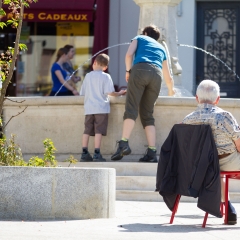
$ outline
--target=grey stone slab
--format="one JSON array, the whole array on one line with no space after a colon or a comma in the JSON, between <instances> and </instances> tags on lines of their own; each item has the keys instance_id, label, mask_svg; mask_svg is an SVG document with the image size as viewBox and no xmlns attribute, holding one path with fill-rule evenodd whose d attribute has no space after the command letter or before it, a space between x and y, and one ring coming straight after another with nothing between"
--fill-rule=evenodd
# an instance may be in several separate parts
<instances>
[{"instance_id":1,"label":"grey stone slab","mask_svg":"<svg viewBox=\"0 0 240 240\"><path fill-rule=\"evenodd\" d=\"M44 220L55 219L64 220L114 217L115 213L115 199L116 177L116 173L115 169L109 168L45 168L23 167L0 167L0 219L36 220L40 219Z\"/></svg>"}]
</instances>

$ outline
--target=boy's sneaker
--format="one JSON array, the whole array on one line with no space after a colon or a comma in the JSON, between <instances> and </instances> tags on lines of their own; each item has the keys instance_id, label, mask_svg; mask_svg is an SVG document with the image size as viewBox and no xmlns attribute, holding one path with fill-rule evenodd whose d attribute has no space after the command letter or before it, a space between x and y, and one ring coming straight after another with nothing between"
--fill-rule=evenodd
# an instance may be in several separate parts
<instances>
[{"instance_id":1,"label":"boy's sneaker","mask_svg":"<svg viewBox=\"0 0 240 240\"><path fill-rule=\"evenodd\" d=\"M115 154L112 155L111 160L117 161L115 160L120 160L124 157L122 156L129 155L131 152L131 150L129 146L128 141L127 141L119 140L121 141L117 141L118 147L117 152L116 150Z\"/></svg>"},{"instance_id":2,"label":"boy's sneaker","mask_svg":"<svg viewBox=\"0 0 240 240\"><path fill-rule=\"evenodd\" d=\"M153 163L157 162L156 150L153 150L149 148L148 147L145 154L141 159L140 157L139 162L153 162Z\"/></svg>"},{"instance_id":3,"label":"boy's sneaker","mask_svg":"<svg viewBox=\"0 0 240 240\"><path fill-rule=\"evenodd\" d=\"M82 153L81 157L80 162L89 162L93 161L93 159L91 155L90 156L89 152L85 153Z\"/></svg>"},{"instance_id":4,"label":"boy's sneaker","mask_svg":"<svg viewBox=\"0 0 240 240\"><path fill-rule=\"evenodd\" d=\"M93 157L93 161L96 162L106 162L106 158L105 160L100 153L94 153Z\"/></svg>"}]
</instances>

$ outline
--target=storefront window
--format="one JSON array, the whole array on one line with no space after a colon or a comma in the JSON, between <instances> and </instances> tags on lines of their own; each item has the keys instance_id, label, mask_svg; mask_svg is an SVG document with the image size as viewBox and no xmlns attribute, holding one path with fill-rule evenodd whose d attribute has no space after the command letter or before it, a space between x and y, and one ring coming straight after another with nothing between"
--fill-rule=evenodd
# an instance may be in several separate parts
<instances>
[{"instance_id":1,"label":"storefront window","mask_svg":"<svg viewBox=\"0 0 240 240\"><path fill-rule=\"evenodd\" d=\"M75 46L76 53L72 61L74 68L79 69L77 72L77 76L83 77L89 70L91 66L91 61L85 62L92 57L93 39L93 23L89 22L28 22L23 25L21 36L21 42L26 43L28 47L28 51L24 52L21 52L17 62L16 77L16 96L48 96L51 90L52 85L51 72L51 67L55 60L58 49L68 44ZM76 85L79 90L81 82Z\"/></svg>"}]
</instances>

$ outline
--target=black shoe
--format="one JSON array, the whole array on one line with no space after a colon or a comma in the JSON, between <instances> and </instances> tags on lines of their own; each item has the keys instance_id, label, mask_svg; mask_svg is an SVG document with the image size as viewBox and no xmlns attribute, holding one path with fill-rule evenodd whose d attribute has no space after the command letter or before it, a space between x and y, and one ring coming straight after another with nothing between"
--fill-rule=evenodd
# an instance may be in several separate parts
<instances>
[{"instance_id":1,"label":"black shoe","mask_svg":"<svg viewBox=\"0 0 240 240\"><path fill-rule=\"evenodd\" d=\"M124 157L122 156L129 155L131 152L131 150L129 146L128 141L119 140L121 141L117 141L118 147L118 148L115 154L112 155L111 160L117 161L115 160L120 160Z\"/></svg>"},{"instance_id":2,"label":"black shoe","mask_svg":"<svg viewBox=\"0 0 240 240\"><path fill-rule=\"evenodd\" d=\"M237 214L235 209L229 200L228 202L228 224L231 225L237 224Z\"/></svg>"},{"instance_id":3,"label":"black shoe","mask_svg":"<svg viewBox=\"0 0 240 240\"><path fill-rule=\"evenodd\" d=\"M149 148L148 147L145 154L141 159L140 157L139 162L153 162L153 163L157 162L156 150L153 150Z\"/></svg>"},{"instance_id":4,"label":"black shoe","mask_svg":"<svg viewBox=\"0 0 240 240\"><path fill-rule=\"evenodd\" d=\"M96 162L106 162L106 158L105 160L100 153L94 153L93 157L93 161Z\"/></svg>"},{"instance_id":5,"label":"black shoe","mask_svg":"<svg viewBox=\"0 0 240 240\"><path fill-rule=\"evenodd\" d=\"M93 161L93 159L91 155L90 156L89 152L85 153L82 153L81 157L80 162L89 162Z\"/></svg>"}]
</instances>

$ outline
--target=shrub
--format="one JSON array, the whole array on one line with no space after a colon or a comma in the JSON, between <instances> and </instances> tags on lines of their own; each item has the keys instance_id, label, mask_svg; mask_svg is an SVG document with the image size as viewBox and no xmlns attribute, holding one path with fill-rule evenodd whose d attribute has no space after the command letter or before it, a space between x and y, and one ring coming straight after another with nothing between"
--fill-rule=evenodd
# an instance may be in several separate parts
<instances>
[{"instance_id":1,"label":"shrub","mask_svg":"<svg viewBox=\"0 0 240 240\"><path fill-rule=\"evenodd\" d=\"M15 135L12 134L10 139L9 142L7 141L5 136L2 137L4 138L0 138L0 165L3 166L22 166L26 165L26 164L23 159L20 147L16 144L15 143Z\"/></svg>"},{"instance_id":2,"label":"shrub","mask_svg":"<svg viewBox=\"0 0 240 240\"><path fill-rule=\"evenodd\" d=\"M43 159L36 156L31 157L28 162L24 161L20 147L15 142L15 135L12 134L8 142L6 138L7 137L0 138L0 166L23 166L44 167L56 167L57 165L57 160L55 159L55 155L56 149L51 139L46 138L43 142L44 146L45 149ZM65 161L70 163L69 166L73 163L74 163L78 162L77 161L72 155L66 160Z\"/></svg>"}]
</instances>

